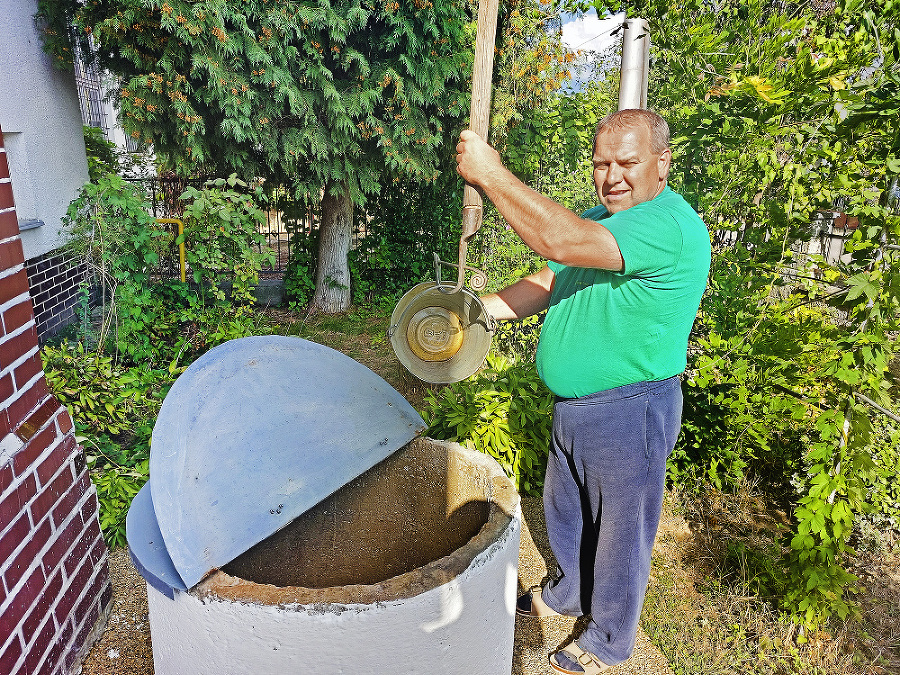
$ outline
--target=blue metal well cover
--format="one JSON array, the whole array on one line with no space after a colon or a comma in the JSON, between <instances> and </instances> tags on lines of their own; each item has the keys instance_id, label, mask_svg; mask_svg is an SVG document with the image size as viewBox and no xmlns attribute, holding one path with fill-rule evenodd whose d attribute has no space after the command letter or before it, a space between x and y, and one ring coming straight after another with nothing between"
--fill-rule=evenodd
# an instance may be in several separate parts
<instances>
[{"instance_id":1,"label":"blue metal well cover","mask_svg":"<svg viewBox=\"0 0 900 675\"><path fill-rule=\"evenodd\" d=\"M139 491L132 501L126 517L126 528L129 553L135 567L148 584L171 599L174 598L174 590L184 591L188 590L173 564L166 548L156 517L151 494L151 485L149 480Z\"/></svg>"},{"instance_id":2,"label":"blue metal well cover","mask_svg":"<svg viewBox=\"0 0 900 675\"><path fill-rule=\"evenodd\" d=\"M165 398L152 435L150 465L152 504L170 560L188 588L281 528L410 441L426 427L421 417L395 389L368 368L335 350L299 338L266 336L233 340L209 351L184 371Z\"/></svg>"}]
</instances>

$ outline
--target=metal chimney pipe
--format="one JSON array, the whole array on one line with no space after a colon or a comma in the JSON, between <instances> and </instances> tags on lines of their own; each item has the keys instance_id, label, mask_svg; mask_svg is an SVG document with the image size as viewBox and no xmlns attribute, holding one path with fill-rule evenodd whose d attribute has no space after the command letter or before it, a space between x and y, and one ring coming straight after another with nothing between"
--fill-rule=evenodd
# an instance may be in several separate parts
<instances>
[{"instance_id":1,"label":"metal chimney pipe","mask_svg":"<svg viewBox=\"0 0 900 675\"><path fill-rule=\"evenodd\" d=\"M625 21L624 28L620 74L619 101L618 110L628 109L647 108L650 40L648 22L641 18L632 18Z\"/></svg>"}]
</instances>

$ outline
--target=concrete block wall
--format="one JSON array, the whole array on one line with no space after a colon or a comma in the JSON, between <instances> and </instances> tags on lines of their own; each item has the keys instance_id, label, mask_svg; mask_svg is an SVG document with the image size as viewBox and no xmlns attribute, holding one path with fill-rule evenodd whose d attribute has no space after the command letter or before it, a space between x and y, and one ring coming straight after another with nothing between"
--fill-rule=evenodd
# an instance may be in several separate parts
<instances>
[{"instance_id":1,"label":"concrete block wall","mask_svg":"<svg viewBox=\"0 0 900 675\"><path fill-rule=\"evenodd\" d=\"M6 157L0 128L0 674L5 675L70 675L81 671L81 661L106 624L111 600L107 553L98 524L98 503L81 448L76 444L71 416L51 394L42 371L36 327Z\"/></svg>"}]
</instances>

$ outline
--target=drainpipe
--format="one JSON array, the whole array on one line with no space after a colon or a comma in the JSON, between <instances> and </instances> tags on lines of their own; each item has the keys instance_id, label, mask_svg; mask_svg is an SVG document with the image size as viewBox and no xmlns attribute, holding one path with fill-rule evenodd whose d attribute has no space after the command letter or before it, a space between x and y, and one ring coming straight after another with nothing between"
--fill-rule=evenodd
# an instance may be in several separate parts
<instances>
[{"instance_id":1,"label":"drainpipe","mask_svg":"<svg viewBox=\"0 0 900 675\"><path fill-rule=\"evenodd\" d=\"M618 110L643 108L647 107L650 41L648 21L637 17L625 20L623 37Z\"/></svg>"}]
</instances>

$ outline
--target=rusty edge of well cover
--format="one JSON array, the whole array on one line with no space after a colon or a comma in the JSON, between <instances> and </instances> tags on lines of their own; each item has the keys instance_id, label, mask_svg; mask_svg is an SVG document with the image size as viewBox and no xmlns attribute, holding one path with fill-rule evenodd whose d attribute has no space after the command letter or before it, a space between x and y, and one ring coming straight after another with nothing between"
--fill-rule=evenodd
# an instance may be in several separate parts
<instances>
[{"instance_id":1,"label":"rusty edge of well cover","mask_svg":"<svg viewBox=\"0 0 900 675\"><path fill-rule=\"evenodd\" d=\"M167 585L173 569L178 577L170 588L192 587L210 573L272 534L410 441L426 427L421 417L402 396L374 372L336 350L298 338L265 335L234 340L214 348L197 360L178 378L165 399L153 431L150 461L149 499L138 500L137 508L156 521L171 568L157 547L131 540L156 535L152 524L128 525L127 534L132 557L157 581Z\"/></svg>"}]
</instances>

